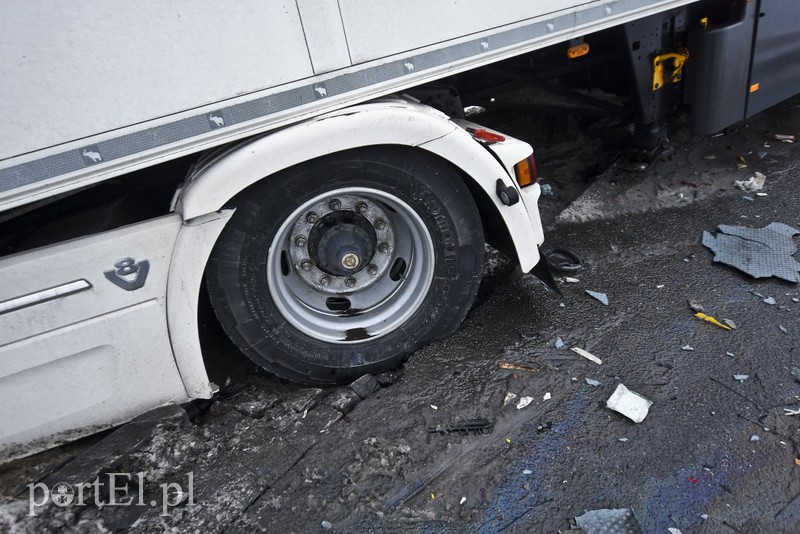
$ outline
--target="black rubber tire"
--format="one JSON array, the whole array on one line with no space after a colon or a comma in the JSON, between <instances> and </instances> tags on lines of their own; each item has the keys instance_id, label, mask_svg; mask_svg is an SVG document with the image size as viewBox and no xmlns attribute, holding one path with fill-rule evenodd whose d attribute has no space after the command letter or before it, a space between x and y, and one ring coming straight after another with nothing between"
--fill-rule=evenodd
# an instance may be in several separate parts
<instances>
[{"instance_id":1,"label":"black rubber tire","mask_svg":"<svg viewBox=\"0 0 800 534\"><path fill-rule=\"evenodd\" d=\"M211 255L206 272L207 284L212 304L224 330L245 355L263 368L287 380L310 385L335 385L348 383L365 374L373 374L396 368L412 352L424 344L452 333L466 316L477 292L483 265L483 232L477 207L465 183L450 165L420 150L403 147L373 147L342 152L289 169L259 182L234 199L235 213L222 233ZM267 288L266 263L269 247L281 224L302 203L324 192L343 187L367 187L389 192L410 205L423 220L433 240L435 261L433 282L419 309L399 328L379 338L350 344L324 342L304 334L287 322L277 309Z\"/></svg>"}]
</instances>

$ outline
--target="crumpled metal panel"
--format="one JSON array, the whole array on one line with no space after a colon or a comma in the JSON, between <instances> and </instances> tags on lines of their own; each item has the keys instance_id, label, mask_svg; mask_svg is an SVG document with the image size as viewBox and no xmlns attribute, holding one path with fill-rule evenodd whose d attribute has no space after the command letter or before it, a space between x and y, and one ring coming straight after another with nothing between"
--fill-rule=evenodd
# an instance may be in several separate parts
<instances>
[{"instance_id":1,"label":"crumpled metal panel","mask_svg":"<svg viewBox=\"0 0 800 534\"><path fill-rule=\"evenodd\" d=\"M632 510L630 509L601 509L589 511L582 515L575 518L576 525L587 534L642 534L642 530Z\"/></svg>"},{"instance_id":2,"label":"crumpled metal panel","mask_svg":"<svg viewBox=\"0 0 800 534\"><path fill-rule=\"evenodd\" d=\"M715 254L714 261L732 266L756 278L762 278L774 276L795 283L800 282L800 264L791 256L798 250L792 238L800 231L782 223L774 222L759 230L725 225L718 226L719 232L715 237L707 231L703 231L702 244L712 250Z\"/></svg>"}]
</instances>

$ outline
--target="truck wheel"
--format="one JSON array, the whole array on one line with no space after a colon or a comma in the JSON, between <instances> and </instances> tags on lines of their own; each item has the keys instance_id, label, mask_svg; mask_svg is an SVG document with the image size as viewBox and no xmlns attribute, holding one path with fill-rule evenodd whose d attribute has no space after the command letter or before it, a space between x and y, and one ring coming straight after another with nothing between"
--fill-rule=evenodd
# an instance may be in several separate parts
<instances>
[{"instance_id":1,"label":"truck wheel","mask_svg":"<svg viewBox=\"0 0 800 534\"><path fill-rule=\"evenodd\" d=\"M245 355L267 370L286 379L312 385L345 384L364 374L381 372L396 367L410 353L426 342L452 333L469 311L479 284L483 258L483 233L476 205L460 176L447 164L412 148L390 147L351 150L301 165L257 183L235 199L236 211L216 245L207 268L207 281L212 303L223 328Z\"/></svg>"}]
</instances>

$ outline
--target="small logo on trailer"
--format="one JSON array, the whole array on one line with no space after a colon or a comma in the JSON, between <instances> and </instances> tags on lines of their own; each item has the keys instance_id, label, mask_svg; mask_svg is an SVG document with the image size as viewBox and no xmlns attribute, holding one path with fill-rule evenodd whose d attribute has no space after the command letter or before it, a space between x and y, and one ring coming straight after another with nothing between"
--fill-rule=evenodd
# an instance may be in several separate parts
<instances>
[{"instance_id":1,"label":"small logo on trailer","mask_svg":"<svg viewBox=\"0 0 800 534\"><path fill-rule=\"evenodd\" d=\"M490 49L490 45L488 39L481 39L480 42L480 46L483 51L487 51Z\"/></svg>"},{"instance_id":2,"label":"small logo on trailer","mask_svg":"<svg viewBox=\"0 0 800 534\"><path fill-rule=\"evenodd\" d=\"M144 286L149 270L149 260L144 260L137 262L132 257L127 257L116 261L114 264L114 269L104 271L104 275L110 282L127 291L134 291Z\"/></svg>"},{"instance_id":3,"label":"small logo on trailer","mask_svg":"<svg viewBox=\"0 0 800 534\"><path fill-rule=\"evenodd\" d=\"M210 127L213 129L219 128L225 126L225 122L224 118L221 113L208 113L207 117Z\"/></svg>"},{"instance_id":4,"label":"small logo on trailer","mask_svg":"<svg viewBox=\"0 0 800 534\"><path fill-rule=\"evenodd\" d=\"M404 66L405 70L409 73L414 72L415 68L413 62L409 61L411 60L407 60L404 62Z\"/></svg>"},{"instance_id":5,"label":"small logo on trailer","mask_svg":"<svg viewBox=\"0 0 800 534\"><path fill-rule=\"evenodd\" d=\"M104 161L98 147L96 145L92 145L84 148L80 152L81 156L85 164L92 165Z\"/></svg>"},{"instance_id":6,"label":"small logo on trailer","mask_svg":"<svg viewBox=\"0 0 800 534\"><path fill-rule=\"evenodd\" d=\"M321 84L313 85L313 89L316 94L315 95L315 99L319 99L327 97L327 90L325 86Z\"/></svg>"}]
</instances>

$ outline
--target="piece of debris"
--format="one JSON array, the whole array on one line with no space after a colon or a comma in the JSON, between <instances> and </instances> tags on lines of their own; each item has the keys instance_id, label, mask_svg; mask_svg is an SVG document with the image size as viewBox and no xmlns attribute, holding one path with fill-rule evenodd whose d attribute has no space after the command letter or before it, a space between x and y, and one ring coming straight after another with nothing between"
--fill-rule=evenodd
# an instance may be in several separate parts
<instances>
[{"instance_id":1,"label":"piece of debris","mask_svg":"<svg viewBox=\"0 0 800 534\"><path fill-rule=\"evenodd\" d=\"M708 520L709 516L708 514L701 514L700 516L704 521L707 520Z\"/></svg>"},{"instance_id":2,"label":"piece of debris","mask_svg":"<svg viewBox=\"0 0 800 534\"><path fill-rule=\"evenodd\" d=\"M577 527L587 534L616 533L637 534L641 534L642 530L632 509L599 509L586 512L580 516L575 517L575 522Z\"/></svg>"},{"instance_id":3,"label":"piece of debris","mask_svg":"<svg viewBox=\"0 0 800 534\"><path fill-rule=\"evenodd\" d=\"M579 283L580 281L579 279L570 277L565 277L564 279L565 283Z\"/></svg>"},{"instance_id":4,"label":"piece of debris","mask_svg":"<svg viewBox=\"0 0 800 534\"><path fill-rule=\"evenodd\" d=\"M636 423L641 423L647 415L652 402L644 397L627 389L623 384L619 384L611 396L606 403L607 407L627 417Z\"/></svg>"},{"instance_id":5,"label":"piece of debris","mask_svg":"<svg viewBox=\"0 0 800 534\"><path fill-rule=\"evenodd\" d=\"M751 436L750 441L751 442L755 442L760 441L760 437L759 436L754 434L754 435Z\"/></svg>"},{"instance_id":6,"label":"piece of debris","mask_svg":"<svg viewBox=\"0 0 800 534\"><path fill-rule=\"evenodd\" d=\"M533 397L529 396L525 396L520 398L516 406L518 410L522 409L526 407L533 401Z\"/></svg>"},{"instance_id":7,"label":"piece of debris","mask_svg":"<svg viewBox=\"0 0 800 534\"><path fill-rule=\"evenodd\" d=\"M711 155L707 155L701 157L704 159L707 160L716 160L716 156L712 154Z\"/></svg>"},{"instance_id":8,"label":"piece of debris","mask_svg":"<svg viewBox=\"0 0 800 534\"><path fill-rule=\"evenodd\" d=\"M743 382L749 378L749 375L743 374L737 374L733 375L734 380L741 382Z\"/></svg>"},{"instance_id":9,"label":"piece of debris","mask_svg":"<svg viewBox=\"0 0 800 534\"><path fill-rule=\"evenodd\" d=\"M667 529L670 534L682 534L682 532L677 528L671 527Z\"/></svg>"},{"instance_id":10,"label":"piece of debris","mask_svg":"<svg viewBox=\"0 0 800 534\"><path fill-rule=\"evenodd\" d=\"M666 286L663 284L661 284L656 286L657 289L662 289Z\"/></svg>"},{"instance_id":11,"label":"piece of debris","mask_svg":"<svg viewBox=\"0 0 800 534\"><path fill-rule=\"evenodd\" d=\"M537 425L537 433L541 434L552 429L552 422L548 422L541 424Z\"/></svg>"},{"instance_id":12,"label":"piece of debris","mask_svg":"<svg viewBox=\"0 0 800 534\"><path fill-rule=\"evenodd\" d=\"M761 197L767 197L768 195L768 193L764 192L758 192L757 191L756 196Z\"/></svg>"},{"instance_id":13,"label":"piece of debris","mask_svg":"<svg viewBox=\"0 0 800 534\"><path fill-rule=\"evenodd\" d=\"M511 370L515 370L531 372L539 372L538 368L531 366L504 361L500 361L498 366L502 369Z\"/></svg>"},{"instance_id":14,"label":"piece of debris","mask_svg":"<svg viewBox=\"0 0 800 534\"><path fill-rule=\"evenodd\" d=\"M795 142L796 138L796 136L795 135L787 134L774 134L774 139L787 143L791 143Z\"/></svg>"},{"instance_id":15,"label":"piece of debris","mask_svg":"<svg viewBox=\"0 0 800 534\"><path fill-rule=\"evenodd\" d=\"M769 305L775 305L776 303L775 299L773 297L770 297L763 299L763 302Z\"/></svg>"},{"instance_id":16,"label":"piece of debris","mask_svg":"<svg viewBox=\"0 0 800 534\"><path fill-rule=\"evenodd\" d=\"M381 386L377 379L373 375L367 374L362 376L352 383L350 384L350 388L363 399L380 390Z\"/></svg>"},{"instance_id":17,"label":"piece of debris","mask_svg":"<svg viewBox=\"0 0 800 534\"><path fill-rule=\"evenodd\" d=\"M743 196L742 195L742 199L750 202L754 202L754 198L750 196L745 196L747 195ZM745 217L746 219L746 216Z\"/></svg>"},{"instance_id":18,"label":"piece of debris","mask_svg":"<svg viewBox=\"0 0 800 534\"><path fill-rule=\"evenodd\" d=\"M332 523L329 521L325 520L321 522L322 529L323 528L327 530L332 528Z\"/></svg>"},{"instance_id":19,"label":"piece of debris","mask_svg":"<svg viewBox=\"0 0 800 534\"><path fill-rule=\"evenodd\" d=\"M737 328L735 322L732 320L727 318L723 318L722 322L724 323L732 329L734 330Z\"/></svg>"},{"instance_id":20,"label":"piece of debris","mask_svg":"<svg viewBox=\"0 0 800 534\"><path fill-rule=\"evenodd\" d=\"M484 418L477 418L457 422L448 426L438 425L426 428L428 433L436 433L440 434L455 433L461 435L480 435L493 433L493 424Z\"/></svg>"},{"instance_id":21,"label":"piece of debris","mask_svg":"<svg viewBox=\"0 0 800 534\"><path fill-rule=\"evenodd\" d=\"M594 298L602 303L603 305L608 306L609 302L607 295L604 293L594 291L586 289L585 292Z\"/></svg>"},{"instance_id":22,"label":"piece of debris","mask_svg":"<svg viewBox=\"0 0 800 534\"><path fill-rule=\"evenodd\" d=\"M467 500L466 497L462 497L460 501L459 502L460 505L463 505L466 501Z\"/></svg>"},{"instance_id":23,"label":"piece of debris","mask_svg":"<svg viewBox=\"0 0 800 534\"><path fill-rule=\"evenodd\" d=\"M756 153L759 159L763 160L768 154L766 151L759 151Z\"/></svg>"},{"instance_id":24,"label":"piece of debris","mask_svg":"<svg viewBox=\"0 0 800 534\"><path fill-rule=\"evenodd\" d=\"M525 475L529 475L533 473L532 472L530 469L526 469L521 472Z\"/></svg>"},{"instance_id":25,"label":"piece of debris","mask_svg":"<svg viewBox=\"0 0 800 534\"><path fill-rule=\"evenodd\" d=\"M694 348L688 344L685 345L680 348L685 351L694 351Z\"/></svg>"},{"instance_id":26,"label":"piece of debris","mask_svg":"<svg viewBox=\"0 0 800 534\"><path fill-rule=\"evenodd\" d=\"M779 329L785 334L787 334L789 333L787 328L782 325L779 325Z\"/></svg>"},{"instance_id":27,"label":"piece of debris","mask_svg":"<svg viewBox=\"0 0 800 534\"><path fill-rule=\"evenodd\" d=\"M432 404L431 403L430 408L434 410L438 410L438 406Z\"/></svg>"},{"instance_id":28,"label":"piece of debris","mask_svg":"<svg viewBox=\"0 0 800 534\"><path fill-rule=\"evenodd\" d=\"M800 231L782 223L774 222L763 228L755 229L723 225L718 226L719 233L715 236L704 230L701 242L715 253L714 260L734 267L756 278L774 276L795 283L800 282L800 264L791 256L798 250L792 238Z\"/></svg>"},{"instance_id":29,"label":"piece of debris","mask_svg":"<svg viewBox=\"0 0 800 534\"><path fill-rule=\"evenodd\" d=\"M704 313L705 309L703 305L698 302L694 300L688 300L688 304L689 306L694 312L699 313Z\"/></svg>"},{"instance_id":30,"label":"piece of debris","mask_svg":"<svg viewBox=\"0 0 800 534\"><path fill-rule=\"evenodd\" d=\"M540 183L540 188L542 197L543 196L553 196L553 190L551 185L550 184Z\"/></svg>"},{"instance_id":31,"label":"piece of debris","mask_svg":"<svg viewBox=\"0 0 800 534\"><path fill-rule=\"evenodd\" d=\"M599 386L602 384L598 381L593 379L587 378L585 378L585 382L589 385L595 387Z\"/></svg>"},{"instance_id":32,"label":"piece of debris","mask_svg":"<svg viewBox=\"0 0 800 534\"><path fill-rule=\"evenodd\" d=\"M694 315L695 317L719 327L729 331L731 330L731 327L721 323L714 318L703 313L698 312Z\"/></svg>"},{"instance_id":33,"label":"piece of debris","mask_svg":"<svg viewBox=\"0 0 800 534\"><path fill-rule=\"evenodd\" d=\"M546 401L551 399L551 394L552 393L548 392L543 396L543 401Z\"/></svg>"},{"instance_id":34,"label":"piece of debris","mask_svg":"<svg viewBox=\"0 0 800 534\"><path fill-rule=\"evenodd\" d=\"M515 393L511 392L507 392L504 399L503 404L503 406L505 406L512 402L517 396Z\"/></svg>"},{"instance_id":35,"label":"piece of debris","mask_svg":"<svg viewBox=\"0 0 800 534\"><path fill-rule=\"evenodd\" d=\"M564 348L565 344L561 337L558 337L555 343L555 347L559 349Z\"/></svg>"},{"instance_id":36,"label":"piece of debris","mask_svg":"<svg viewBox=\"0 0 800 534\"><path fill-rule=\"evenodd\" d=\"M795 409L797 410L792 409L784 408L785 415L790 416L800 415L800 409Z\"/></svg>"},{"instance_id":37,"label":"piece of debris","mask_svg":"<svg viewBox=\"0 0 800 534\"><path fill-rule=\"evenodd\" d=\"M748 193L753 193L761 190L764 186L766 178L767 176L757 171L754 176L751 177L747 180L738 180L734 182L734 185L740 189Z\"/></svg>"},{"instance_id":38,"label":"piece of debris","mask_svg":"<svg viewBox=\"0 0 800 534\"><path fill-rule=\"evenodd\" d=\"M735 357L735 354L731 352L726 352L726 356L733 357Z\"/></svg>"},{"instance_id":39,"label":"piece of debris","mask_svg":"<svg viewBox=\"0 0 800 534\"><path fill-rule=\"evenodd\" d=\"M576 347L572 347L570 350L591 361L599 365L602 365L602 360L585 350L581 348Z\"/></svg>"}]
</instances>

